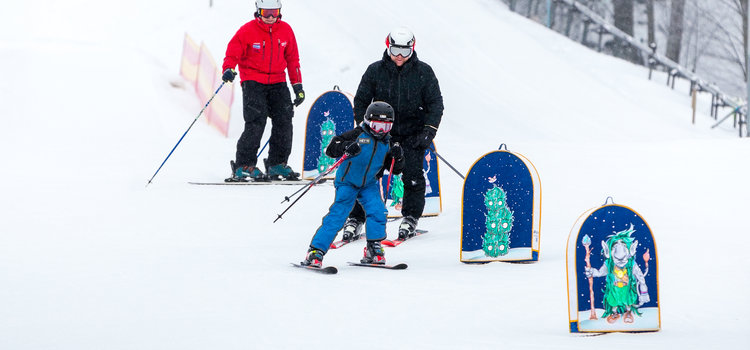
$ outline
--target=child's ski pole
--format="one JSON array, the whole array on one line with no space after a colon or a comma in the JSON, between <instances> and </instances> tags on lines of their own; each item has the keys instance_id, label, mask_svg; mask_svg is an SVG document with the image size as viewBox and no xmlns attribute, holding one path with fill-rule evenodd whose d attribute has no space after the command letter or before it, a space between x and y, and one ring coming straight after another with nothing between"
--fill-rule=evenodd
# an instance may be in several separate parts
<instances>
[{"instance_id":1,"label":"child's ski pole","mask_svg":"<svg viewBox=\"0 0 750 350\"><path fill-rule=\"evenodd\" d=\"M322 178L327 175L340 165L347 157L347 154L345 154L327 170L323 173L318 176L292 195L293 196L298 192L303 189L305 190L280 214L278 214L277 218L272 222L274 223L280 219L281 219L284 214L301 198ZM288 201L290 197L286 197L284 201Z\"/></svg>"}]
</instances>

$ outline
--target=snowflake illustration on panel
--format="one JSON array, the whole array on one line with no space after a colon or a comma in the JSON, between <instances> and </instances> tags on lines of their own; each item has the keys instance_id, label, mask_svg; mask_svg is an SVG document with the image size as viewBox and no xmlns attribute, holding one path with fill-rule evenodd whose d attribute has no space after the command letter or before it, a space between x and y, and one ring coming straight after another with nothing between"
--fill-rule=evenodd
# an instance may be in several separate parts
<instances>
[{"instance_id":1,"label":"snowflake illustration on panel","mask_svg":"<svg viewBox=\"0 0 750 350\"><path fill-rule=\"evenodd\" d=\"M495 185L491 177L489 182L493 183L493 187L486 191L484 195L484 201L487 211L485 215L486 231L483 237L482 246L486 256L493 257L503 256L509 253L510 233L512 229L514 219L512 210L507 206L506 199L506 193L502 188Z\"/></svg>"},{"instance_id":2,"label":"snowflake illustration on panel","mask_svg":"<svg viewBox=\"0 0 750 350\"><path fill-rule=\"evenodd\" d=\"M336 126L333 120L328 118L321 124L320 131L321 135L320 154L321 154L318 160L318 169L319 173L324 173L329 167L335 163L335 160L325 154L325 150L328 146L335 135ZM327 112L323 115L328 116L330 112Z\"/></svg>"}]
</instances>

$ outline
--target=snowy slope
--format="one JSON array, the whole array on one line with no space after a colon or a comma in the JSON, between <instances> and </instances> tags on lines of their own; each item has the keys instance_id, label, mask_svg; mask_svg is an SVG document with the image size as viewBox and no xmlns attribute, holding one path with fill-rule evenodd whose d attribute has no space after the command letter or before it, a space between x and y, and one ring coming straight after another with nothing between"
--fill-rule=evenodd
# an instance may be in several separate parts
<instances>
[{"instance_id":1,"label":"snowy slope","mask_svg":"<svg viewBox=\"0 0 750 350\"><path fill-rule=\"evenodd\" d=\"M294 187L190 187L186 181L225 178L242 125L241 106L235 103L229 138L223 138L200 120L149 187L144 185L204 104L187 89L176 88L183 33L205 43L220 61L227 41L253 12L252 1L204 1L40 0L6 3L0 17L0 100L6 109L0 142L3 163L0 184L0 349L296 349L304 347L331 349L647 348L747 348L750 325L749 278L742 270L741 248L749 244L746 226L750 145L727 124L710 130L709 101L702 95L697 124L692 126L687 89L669 90L660 74L650 82L644 69L592 51L508 11L499 0L462 1L398 1L284 0L283 14L298 36L307 101L295 112L295 147L289 163L299 171L305 117L314 97L336 84L353 93L366 66L382 55L384 37L392 27L406 23L416 34L419 57L433 66L440 81L447 109L436 141L441 155L465 173L476 158L504 143L533 161L541 176L543 195L540 262L526 265L496 263L472 267L459 262L461 178L442 165L443 215L419 222L430 234L386 252L390 261L408 261L408 271L362 270L343 266L361 255L362 242L329 253L325 262L342 267L337 276L321 276L290 268L288 262L299 261L333 196L332 186L315 188L277 224L271 222L286 206L278 204ZM576 217L610 197L641 212L654 232L659 250L662 332L646 334L614 334L590 338L568 334L564 244Z\"/></svg>"}]
</instances>

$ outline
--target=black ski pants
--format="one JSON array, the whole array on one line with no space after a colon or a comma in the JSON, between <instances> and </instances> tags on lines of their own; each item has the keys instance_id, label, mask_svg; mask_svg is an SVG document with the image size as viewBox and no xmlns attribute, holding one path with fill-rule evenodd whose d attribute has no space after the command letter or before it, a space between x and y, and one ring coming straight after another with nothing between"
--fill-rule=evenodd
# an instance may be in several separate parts
<instances>
[{"instance_id":1,"label":"black ski pants","mask_svg":"<svg viewBox=\"0 0 750 350\"><path fill-rule=\"evenodd\" d=\"M245 124L244 130L237 143L236 162L237 166L257 166L257 154L266 125L267 118L271 118L272 126L269 147L268 166L286 163L291 152L293 131L292 120L294 113L290 92L286 83L266 84L248 80L241 83L243 94L243 113Z\"/></svg>"},{"instance_id":2,"label":"black ski pants","mask_svg":"<svg viewBox=\"0 0 750 350\"><path fill-rule=\"evenodd\" d=\"M403 216L410 216L416 219L420 218L423 212L425 204L425 197L426 183L423 170L423 165L425 149L420 147L416 149L408 146L402 146L404 154L404 168L402 178L404 185L404 191L403 204L401 212ZM361 223L365 222L365 212L361 205L357 202L348 217L356 219Z\"/></svg>"}]
</instances>

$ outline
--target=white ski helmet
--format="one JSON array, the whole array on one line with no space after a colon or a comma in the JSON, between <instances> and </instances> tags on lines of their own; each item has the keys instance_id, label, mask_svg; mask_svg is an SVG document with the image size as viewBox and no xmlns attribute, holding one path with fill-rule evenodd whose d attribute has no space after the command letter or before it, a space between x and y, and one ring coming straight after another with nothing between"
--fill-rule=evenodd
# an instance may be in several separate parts
<instances>
[{"instance_id":1,"label":"white ski helmet","mask_svg":"<svg viewBox=\"0 0 750 350\"><path fill-rule=\"evenodd\" d=\"M282 5L280 0L255 0L256 10L263 9L281 9Z\"/></svg>"},{"instance_id":2,"label":"white ski helmet","mask_svg":"<svg viewBox=\"0 0 750 350\"><path fill-rule=\"evenodd\" d=\"M415 36L407 27L397 27L390 32L386 39L386 44L389 54L396 56L396 55L400 54L404 57L409 57L413 52L415 44Z\"/></svg>"}]
</instances>

